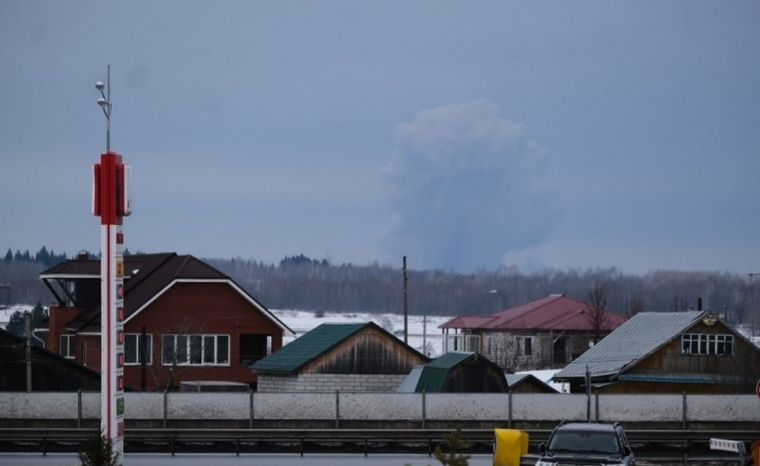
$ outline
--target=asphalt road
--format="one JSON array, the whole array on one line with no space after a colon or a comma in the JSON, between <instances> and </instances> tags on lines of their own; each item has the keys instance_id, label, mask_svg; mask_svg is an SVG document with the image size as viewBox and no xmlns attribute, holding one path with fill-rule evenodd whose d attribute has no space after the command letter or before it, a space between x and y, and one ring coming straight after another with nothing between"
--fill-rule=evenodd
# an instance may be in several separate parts
<instances>
[{"instance_id":1,"label":"asphalt road","mask_svg":"<svg viewBox=\"0 0 760 466\"><path fill-rule=\"evenodd\" d=\"M292 465L315 466L422 466L440 466L439 462L425 454L378 454L365 457L361 454L308 454L304 456L287 454L257 454L236 456L232 455L206 454L179 454L173 457L168 454L127 454L124 458L124 466L238 466L246 465L267 466L288 466ZM0 466L76 466L80 464L76 453L52 453L45 456L38 454L0 453ZM480 454L471 456L469 466L492 466L492 456Z\"/></svg>"}]
</instances>

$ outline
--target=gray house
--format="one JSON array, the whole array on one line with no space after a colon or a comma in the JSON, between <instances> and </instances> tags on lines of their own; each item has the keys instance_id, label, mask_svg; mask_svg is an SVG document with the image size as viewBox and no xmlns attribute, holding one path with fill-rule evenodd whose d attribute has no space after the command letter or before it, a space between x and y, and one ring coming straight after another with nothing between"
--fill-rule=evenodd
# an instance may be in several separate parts
<instances>
[{"instance_id":1,"label":"gray house","mask_svg":"<svg viewBox=\"0 0 760 466\"><path fill-rule=\"evenodd\" d=\"M609 393L755 393L755 384L760 376L760 349L708 311L689 311L685 312L649 312L637 314L556 374L552 380L560 382L569 382L572 393L585 391L587 376L594 391Z\"/></svg>"}]
</instances>

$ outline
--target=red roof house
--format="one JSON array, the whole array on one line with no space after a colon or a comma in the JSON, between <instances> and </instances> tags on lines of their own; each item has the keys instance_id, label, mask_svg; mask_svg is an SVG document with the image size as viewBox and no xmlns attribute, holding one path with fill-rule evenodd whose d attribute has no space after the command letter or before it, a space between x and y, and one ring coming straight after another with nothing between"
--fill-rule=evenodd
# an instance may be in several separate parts
<instances>
[{"instance_id":1,"label":"red roof house","mask_svg":"<svg viewBox=\"0 0 760 466\"><path fill-rule=\"evenodd\" d=\"M173 253L124 255L124 325L125 389L148 390L175 388L182 382L216 381L243 383L255 388L256 375L248 366L282 346L283 336L294 336L293 332L263 305L226 275L193 256ZM34 332L46 334L46 348L91 368L100 370L100 306L100 261L81 256L57 265L41 273L41 278L58 301L49 308L49 319Z\"/></svg>"},{"instance_id":2,"label":"red roof house","mask_svg":"<svg viewBox=\"0 0 760 466\"><path fill-rule=\"evenodd\" d=\"M560 294L556 294L487 316L458 316L441 325L444 335L444 351L477 351L507 370L512 372L563 367L584 352L591 346L626 321L626 317L616 312L604 309L595 310L585 302Z\"/></svg>"}]
</instances>

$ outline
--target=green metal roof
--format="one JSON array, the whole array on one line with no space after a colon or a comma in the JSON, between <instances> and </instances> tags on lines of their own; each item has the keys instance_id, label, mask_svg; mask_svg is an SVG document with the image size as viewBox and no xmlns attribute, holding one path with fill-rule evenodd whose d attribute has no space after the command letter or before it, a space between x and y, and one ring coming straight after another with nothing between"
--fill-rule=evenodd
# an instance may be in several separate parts
<instances>
[{"instance_id":1,"label":"green metal roof","mask_svg":"<svg viewBox=\"0 0 760 466\"><path fill-rule=\"evenodd\" d=\"M448 352L424 366L420 374L415 392L432 392L434 393L441 392L445 383L448 372L453 368L465 361L475 356L475 352Z\"/></svg>"},{"instance_id":2,"label":"green metal roof","mask_svg":"<svg viewBox=\"0 0 760 466\"><path fill-rule=\"evenodd\" d=\"M700 373L653 373L643 372L645 373L623 374L619 376L619 380L624 381L646 382L692 384L740 384L744 381L740 379L733 379L729 377L725 377L720 374Z\"/></svg>"},{"instance_id":3,"label":"green metal roof","mask_svg":"<svg viewBox=\"0 0 760 466\"><path fill-rule=\"evenodd\" d=\"M250 369L261 372L295 372L312 360L329 350L366 327L374 324L370 323L326 323L319 326L266 357L253 364Z\"/></svg>"}]
</instances>

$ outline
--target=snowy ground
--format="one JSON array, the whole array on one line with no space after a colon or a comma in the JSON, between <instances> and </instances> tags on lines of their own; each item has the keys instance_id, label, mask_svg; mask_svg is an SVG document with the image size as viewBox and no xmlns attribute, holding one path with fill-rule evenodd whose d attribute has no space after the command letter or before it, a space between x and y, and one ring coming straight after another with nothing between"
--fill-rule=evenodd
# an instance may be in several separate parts
<instances>
[{"instance_id":1,"label":"snowy ground","mask_svg":"<svg viewBox=\"0 0 760 466\"><path fill-rule=\"evenodd\" d=\"M362 313L350 314L325 313L320 317L312 311L272 310L274 314L296 333L296 338L324 323L364 323L372 321L403 340L404 320L403 315L391 314L366 314ZM443 353L443 335L439 326L452 318L451 316L441 317L442 316L428 317L415 315L408 317L407 323L408 329L408 344L421 352L424 345L427 349L426 354L434 359ZM539 379L547 383L558 391L563 392L562 384L548 382L557 370L528 371ZM286 339L286 344L293 339Z\"/></svg>"},{"instance_id":2,"label":"snowy ground","mask_svg":"<svg viewBox=\"0 0 760 466\"><path fill-rule=\"evenodd\" d=\"M389 332L396 335L403 340L404 324L404 315L390 314L379 314L359 313L349 314L327 313L322 314L311 311L281 310L271 310L274 314L296 333L296 338L324 323L364 323L372 321ZM449 316L426 317L415 315L407 317L408 337L408 344L419 351L424 353L433 358L441 355L443 346L442 330L438 326L453 318ZM423 352L423 346L428 349ZM286 339L285 343L292 340Z\"/></svg>"}]
</instances>

